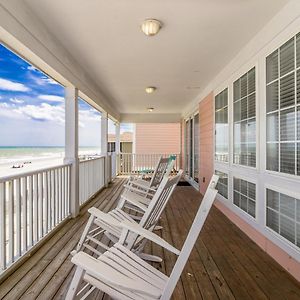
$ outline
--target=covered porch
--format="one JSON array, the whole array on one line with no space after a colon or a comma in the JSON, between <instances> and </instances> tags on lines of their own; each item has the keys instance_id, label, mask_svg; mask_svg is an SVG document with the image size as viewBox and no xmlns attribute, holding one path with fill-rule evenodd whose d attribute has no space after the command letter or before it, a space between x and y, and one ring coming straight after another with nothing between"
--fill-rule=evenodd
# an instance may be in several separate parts
<instances>
[{"instance_id":1,"label":"covered porch","mask_svg":"<svg viewBox=\"0 0 300 300\"><path fill-rule=\"evenodd\" d=\"M135 1L119 2L64 0L0 0L0 46L25 61L26 72L40 72L39 82L29 73L28 78L40 87L45 83L61 88L59 95L50 89L34 95L39 101L34 109L28 93L33 90L23 82L0 76L0 91L19 92L25 99L0 96L0 117L5 118L9 109L15 114L39 122L59 112L59 128L63 134L63 152L59 164L21 170L0 177L0 299L64 299L75 270L70 255L81 235L89 216L88 209L95 206L105 213L116 207L129 175L144 173L152 174L160 157L175 159L170 175L183 171L182 184L177 186L160 219L160 236L180 250L212 176L219 175L216 200L174 292L172 299L300 299L300 20L300 2L296 0L200 0ZM79 156L80 100L91 106L101 127L92 137L100 142L99 154L85 157ZM177 258L149 241L145 252L163 257L162 264L152 263L156 268L169 275ZM121 124L131 124L134 129L121 147ZM109 299L97 289L86 299ZM150 26L158 24L156 34L142 31L145 22ZM110 136L109 123L116 131Z\"/></svg>"},{"instance_id":2,"label":"covered porch","mask_svg":"<svg viewBox=\"0 0 300 300\"><path fill-rule=\"evenodd\" d=\"M173 295L173 299L287 299L300 299L300 284L215 207L211 212L197 242ZM126 177L118 177L105 189L96 195L87 205L83 207L79 216L66 222L61 228L52 235L48 237L46 242L40 247L5 280L0 284L0 299L64 299L75 270L71 260L70 251L74 248L79 239L88 218L87 208L94 206L106 212L114 207L122 191ZM178 186L160 220L163 230L159 232L162 237L180 249L186 236L201 200L201 194L190 186ZM149 243L146 252L161 256L164 262L154 265L168 275L172 269L176 256L171 254L157 246ZM86 299L108 299L108 297L96 290Z\"/></svg>"}]
</instances>

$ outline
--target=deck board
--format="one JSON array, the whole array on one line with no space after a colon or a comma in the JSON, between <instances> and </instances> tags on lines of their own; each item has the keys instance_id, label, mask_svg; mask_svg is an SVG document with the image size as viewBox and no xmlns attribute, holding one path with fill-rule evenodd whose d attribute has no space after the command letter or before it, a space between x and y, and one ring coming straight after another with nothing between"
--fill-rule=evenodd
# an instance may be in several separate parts
<instances>
[{"instance_id":1,"label":"deck board","mask_svg":"<svg viewBox=\"0 0 300 300\"><path fill-rule=\"evenodd\" d=\"M287 299L300 299L300 284L217 209L213 207L205 225L191 255L173 295L173 299ZM0 285L0 299L64 299L69 284L74 273L74 269L69 254L76 244L88 218L87 209L91 206L95 206L104 211L108 211L115 206L123 188L124 178L117 178L115 182L101 192L81 211L80 216L69 221L57 232L17 270ZM191 187L185 186L179 186L175 191L160 220L163 230L156 232L177 247L181 248L201 200L200 194ZM149 243L146 248L149 253L161 256L163 260L162 264L153 265L169 275L176 260L176 256L157 246ZM102 300L110 299L99 291L95 290L87 299Z\"/></svg>"}]
</instances>

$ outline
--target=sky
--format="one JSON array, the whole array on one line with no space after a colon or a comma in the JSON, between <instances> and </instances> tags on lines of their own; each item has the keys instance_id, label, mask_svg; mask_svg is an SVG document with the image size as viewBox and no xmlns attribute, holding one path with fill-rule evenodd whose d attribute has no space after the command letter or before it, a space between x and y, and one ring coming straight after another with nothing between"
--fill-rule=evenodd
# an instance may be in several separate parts
<instances>
[{"instance_id":1,"label":"sky","mask_svg":"<svg viewBox=\"0 0 300 300\"><path fill-rule=\"evenodd\" d=\"M64 137L65 119L64 115L65 111L64 104L64 87L28 63L0 44L0 146L64 146ZM79 98L79 146L85 146L100 147L101 139L100 135L101 131L101 113ZM133 130L131 124L122 124L121 131ZM113 122L109 122L109 132L113 134L114 130ZM100 138L95 138L98 134Z\"/></svg>"}]
</instances>

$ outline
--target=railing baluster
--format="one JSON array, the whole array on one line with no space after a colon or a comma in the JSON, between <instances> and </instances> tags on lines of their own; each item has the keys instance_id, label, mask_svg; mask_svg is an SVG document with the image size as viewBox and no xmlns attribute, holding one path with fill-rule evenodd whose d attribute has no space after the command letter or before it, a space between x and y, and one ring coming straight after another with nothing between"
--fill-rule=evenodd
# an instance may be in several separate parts
<instances>
[{"instance_id":1,"label":"railing baluster","mask_svg":"<svg viewBox=\"0 0 300 300\"><path fill-rule=\"evenodd\" d=\"M46 235L48 231L48 204L49 206L48 199L48 172L44 172L43 191L44 189L43 210L43 214L44 218L43 223L43 235Z\"/></svg>"},{"instance_id":2,"label":"railing baluster","mask_svg":"<svg viewBox=\"0 0 300 300\"><path fill-rule=\"evenodd\" d=\"M38 229L38 235L37 242L43 235L43 175L44 174L40 173L38 175L38 192L37 196L38 206L38 213L36 217L37 217Z\"/></svg>"},{"instance_id":3,"label":"railing baluster","mask_svg":"<svg viewBox=\"0 0 300 300\"><path fill-rule=\"evenodd\" d=\"M65 217L65 170L66 169L62 168L62 219L66 218Z\"/></svg>"},{"instance_id":4,"label":"railing baluster","mask_svg":"<svg viewBox=\"0 0 300 300\"><path fill-rule=\"evenodd\" d=\"M14 181L15 183L15 208L16 208L15 212L16 216L15 215L16 223L15 229L16 241L16 254L18 257L21 256L21 196L20 192L21 192L20 182L20 178L18 178Z\"/></svg>"},{"instance_id":5,"label":"railing baluster","mask_svg":"<svg viewBox=\"0 0 300 300\"><path fill-rule=\"evenodd\" d=\"M32 246L33 244L33 238L34 240L33 233L33 176L29 176L28 189L28 197L29 217L29 246Z\"/></svg>"},{"instance_id":6,"label":"railing baluster","mask_svg":"<svg viewBox=\"0 0 300 300\"><path fill-rule=\"evenodd\" d=\"M51 230L54 226L55 222L55 170L51 170Z\"/></svg>"},{"instance_id":7,"label":"railing baluster","mask_svg":"<svg viewBox=\"0 0 300 300\"><path fill-rule=\"evenodd\" d=\"M62 169L60 169L62 168L58 169L59 177L59 222L61 222L62 218Z\"/></svg>"},{"instance_id":8,"label":"railing baluster","mask_svg":"<svg viewBox=\"0 0 300 300\"><path fill-rule=\"evenodd\" d=\"M34 234L34 243L36 243L38 239L39 235L38 216L39 209L38 208L39 205L38 200L38 174L34 174L33 178L34 198Z\"/></svg>"},{"instance_id":9,"label":"railing baluster","mask_svg":"<svg viewBox=\"0 0 300 300\"><path fill-rule=\"evenodd\" d=\"M27 177L23 177L21 180L22 192L22 250L23 252L27 251L28 246L27 239L27 200L28 202L27 195Z\"/></svg>"},{"instance_id":10,"label":"railing baluster","mask_svg":"<svg viewBox=\"0 0 300 300\"><path fill-rule=\"evenodd\" d=\"M13 181L9 181L7 182L8 188L8 198L9 218L9 236L8 240L9 248L9 263L12 263L14 260L14 206L13 187Z\"/></svg>"},{"instance_id":11,"label":"railing baluster","mask_svg":"<svg viewBox=\"0 0 300 300\"><path fill-rule=\"evenodd\" d=\"M6 252L6 202L6 185L5 181L3 184L1 181L0 186L0 269L5 271L7 263Z\"/></svg>"},{"instance_id":12,"label":"railing baluster","mask_svg":"<svg viewBox=\"0 0 300 300\"><path fill-rule=\"evenodd\" d=\"M55 222L54 226L56 226L58 224L59 218L59 206L58 201L59 203L59 198L58 181L58 171L59 170L55 169L55 177L54 175L55 183Z\"/></svg>"}]
</instances>

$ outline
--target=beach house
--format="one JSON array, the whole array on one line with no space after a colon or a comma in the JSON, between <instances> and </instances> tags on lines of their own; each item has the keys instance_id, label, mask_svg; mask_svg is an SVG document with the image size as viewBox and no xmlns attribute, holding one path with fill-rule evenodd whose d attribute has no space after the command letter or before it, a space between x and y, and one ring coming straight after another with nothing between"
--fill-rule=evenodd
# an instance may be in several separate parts
<instances>
[{"instance_id":1,"label":"beach house","mask_svg":"<svg viewBox=\"0 0 300 300\"><path fill-rule=\"evenodd\" d=\"M219 177L216 200L173 293L173 299L300 299L300 0L167 0L163 1L125 0L96 1L70 0L0 0L0 43L61 85L65 91L64 104L65 156L62 164L0 177L0 299L64 299L75 273L70 253L76 246L89 218L88 208L95 207L106 213L116 206L129 177L145 171L151 175L161 157L174 158L173 175L183 170L183 176L159 218L160 236L180 249L214 173ZM101 156L78 162L78 100L79 96L101 113ZM149 254L161 256L164 262L154 266L169 276L177 258L154 243L148 243L144 250ZM86 299L109 299L100 289L92 289ZM123 124L133 124L133 134L121 133L119 125ZM115 123L115 135L108 135L108 119ZM4 85L4 81L0 81L0 89L8 89L15 85Z\"/></svg>"}]
</instances>

